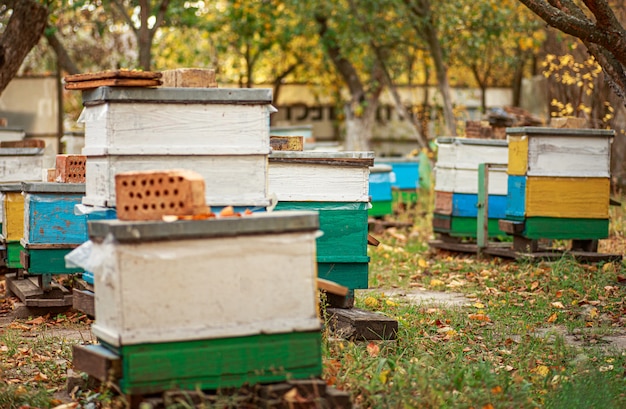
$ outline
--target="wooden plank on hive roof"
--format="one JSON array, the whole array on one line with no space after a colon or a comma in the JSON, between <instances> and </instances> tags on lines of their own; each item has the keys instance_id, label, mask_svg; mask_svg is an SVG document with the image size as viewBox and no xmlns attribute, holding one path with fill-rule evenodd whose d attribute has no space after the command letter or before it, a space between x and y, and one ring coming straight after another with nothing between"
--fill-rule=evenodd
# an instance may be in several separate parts
<instances>
[{"instance_id":1,"label":"wooden plank on hive roof","mask_svg":"<svg viewBox=\"0 0 626 409\"><path fill-rule=\"evenodd\" d=\"M149 79L116 78L109 78L105 79L100 79L87 81L71 82L65 84L65 90L80 90L97 88L103 86L132 87L153 87L161 85L161 80Z\"/></svg>"}]
</instances>

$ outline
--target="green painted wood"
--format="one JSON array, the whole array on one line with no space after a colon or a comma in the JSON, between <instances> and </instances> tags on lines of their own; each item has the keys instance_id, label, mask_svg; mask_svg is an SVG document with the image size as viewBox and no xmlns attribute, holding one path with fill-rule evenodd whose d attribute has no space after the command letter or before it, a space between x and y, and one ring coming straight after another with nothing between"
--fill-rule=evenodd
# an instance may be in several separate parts
<instances>
[{"instance_id":1,"label":"green painted wood","mask_svg":"<svg viewBox=\"0 0 626 409\"><path fill-rule=\"evenodd\" d=\"M20 254L23 248L19 241L9 241L6 243L7 251L7 259L6 264L7 268L22 269L23 267L20 260Z\"/></svg>"},{"instance_id":2,"label":"green painted wood","mask_svg":"<svg viewBox=\"0 0 626 409\"><path fill-rule=\"evenodd\" d=\"M36 275L43 274L70 274L83 272L83 270L79 268L66 268L64 256L74 249L24 249L23 251L27 252L29 256L29 265L27 271L30 274Z\"/></svg>"},{"instance_id":3,"label":"green painted wood","mask_svg":"<svg viewBox=\"0 0 626 409\"><path fill-rule=\"evenodd\" d=\"M379 217L393 214L393 200L387 201L372 201L371 203L372 207L368 211L368 216L373 217Z\"/></svg>"},{"instance_id":4,"label":"green painted wood","mask_svg":"<svg viewBox=\"0 0 626 409\"><path fill-rule=\"evenodd\" d=\"M488 217L488 169L484 163L480 163L478 167L477 216L476 237L477 235L477 246L482 249L482 248L486 247L488 239L488 227L489 222Z\"/></svg>"},{"instance_id":5,"label":"green painted wood","mask_svg":"<svg viewBox=\"0 0 626 409\"><path fill-rule=\"evenodd\" d=\"M417 203L418 199L418 192L414 189L407 190L401 189L394 189L392 192L393 203L397 204L412 205Z\"/></svg>"},{"instance_id":6,"label":"green painted wood","mask_svg":"<svg viewBox=\"0 0 626 409\"><path fill-rule=\"evenodd\" d=\"M368 289L368 262L318 262L318 278L326 279L347 287L351 290L358 289Z\"/></svg>"},{"instance_id":7,"label":"green painted wood","mask_svg":"<svg viewBox=\"0 0 626 409\"><path fill-rule=\"evenodd\" d=\"M525 219L525 229L523 236L530 239L606 239L609 235L609 219L582 219L560 218L530 217Z\"/></svg>"},{"instance_id":8,"label":"green painted wood","mask_svg":"<svg viewBox=\"0 0 626 409\"><path fill-rule=\"evenodd\" d=\"M324 234L316 240L318 261L320 257L358 257L367 255L368 215L368 203L356 202L279 202L275 210L301 210L318 211L320 229Z\"/></svg>"},{"instance_id":9,"label":"green painted wood","mask_svg":"<svg viewBox=\"0 0 626 409\"><path fill-rule=\"evenodd\" d=\"M452 236L477 238L477 218L461 217L453 217L451 219L451 226L449 234ZM507 235L498 228L498 219L489 219L488 226L488 237L504 236Z\"/></svg>"},{"instance_id":10,"label":"green painted wood","mask_svg":"<svg viewBox=\"0 0 626 409\"><path fill-rule=\"evenodd\" d=\"M174 388L189 389L215 389L227 387L237 387L248 384L280 382L289 379L305 379L321 376L321 333L316 331L279 334L262 334L244 337L200 340L168 343L128 345L117 348L109 348L122 358L122 377L119 384L123 393L132 394L154 393Z\"/></svg>"}]
</instances>

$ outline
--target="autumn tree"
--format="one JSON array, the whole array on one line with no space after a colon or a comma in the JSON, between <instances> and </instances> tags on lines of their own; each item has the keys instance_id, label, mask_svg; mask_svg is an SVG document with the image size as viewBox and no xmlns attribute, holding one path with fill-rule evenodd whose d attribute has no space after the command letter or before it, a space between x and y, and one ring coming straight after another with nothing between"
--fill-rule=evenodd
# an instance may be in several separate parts
<instances>
[{"instance_id":1,"label":"autumn tree","mask_svg":"<svg viewBox=\"0 0 626 409\"><path fill-rule=\"evenodd\" d=\"M45 29L49 12L47 8L39 2L34 0L5 0L0 2L0 14L10 13L10 17L0 36L0 94L3 91L18 71L25 57L30 51L39 41Z\"/></svg>"},{"instance_id":2,"label":"autumn tree","mask_svg":"<svg viewBox=\"0 0 626 409\"><path fill-rule=\"evenodd\" d=\"M601 66L612 89L626 105L626 31L614 12L613 8L618 7L618 3L612 3L606 0L585 0L581 2L570 0L519 0L548 24L563 32L580 39L590 53Z\"/></svg>"}]
</instances>

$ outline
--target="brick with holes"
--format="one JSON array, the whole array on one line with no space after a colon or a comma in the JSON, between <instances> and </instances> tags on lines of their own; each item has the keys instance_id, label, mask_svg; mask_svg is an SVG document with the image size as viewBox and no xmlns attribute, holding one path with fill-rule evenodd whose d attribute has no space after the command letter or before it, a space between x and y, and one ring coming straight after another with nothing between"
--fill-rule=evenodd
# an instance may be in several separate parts
<instances>
[{"instance_id":1,"label":"brick with holes","mask_svg":"<svg viewBox=\"0 0 626 409\"><path fill-rule=\"evenodd\" d=\"M117 218L121 220L161 220L163 216L188 216L201 214L209 212L205 199L205 183L203 177L195 171L180 169L173 169L165 171L156 170L152 171L122 172L115 175Z\"/></svg>"},{"instance_id":2,"label":"brick with holes","mask_svg":"<svg viewBox=\"0 0 626 409\"><path fill-rule=\"evenodd\" d=\"M58 183L85 183L86 155L65 154L61 154L56 156L55 176L54 181Z\"/></svg>"}]
</instances>

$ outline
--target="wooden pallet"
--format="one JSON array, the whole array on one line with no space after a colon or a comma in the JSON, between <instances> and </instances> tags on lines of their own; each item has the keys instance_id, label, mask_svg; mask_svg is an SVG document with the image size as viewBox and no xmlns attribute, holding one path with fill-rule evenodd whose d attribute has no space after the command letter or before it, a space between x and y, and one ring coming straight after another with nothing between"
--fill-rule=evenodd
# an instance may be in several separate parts
<instances>
[{"instance_id":1,"label":"wooden pallet","mask_svg":"<svg viewBox=\"0 0 626 409\"><path fill-rule=\"evenodd\" d=\"M73 296L69 289L54 281L45 282L41 282L47 278L43 275L35 277L24 276L20 277L19 273L15 273L6 275L6 283L8 291L18 297L23 304L27 307L41 307L45 308L72 307L73 303ZM48 291L43 289L48 287Z\"/></svg>"},{"instance_id":2,"label":"wooden pallet","mask_svg":"<svg viewBox=\"0 0 626 409\"><path fill-rule=\"evenodd\" d=\"M329 323L332 333L338 337L356 341L371 340L395 340L397 337L398 325L397 321L380 313L354 308L349 308L345 309L339 308L327 308L326 311L329 317Z\"/></svg>"}]
</instances>

